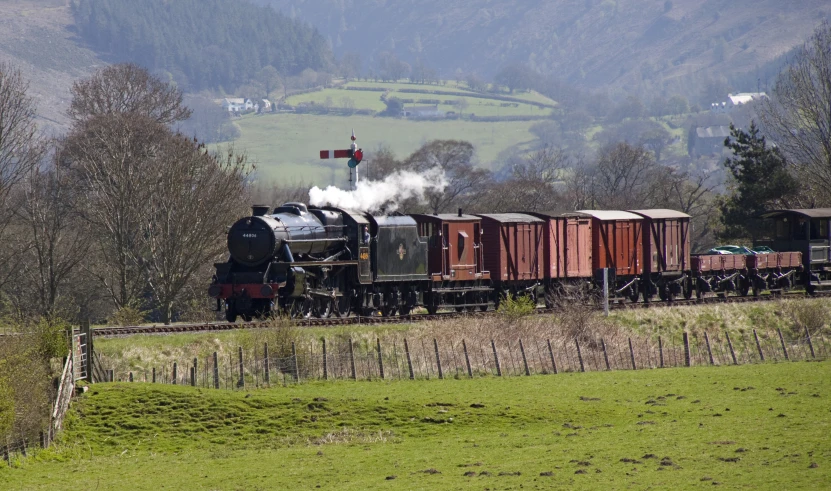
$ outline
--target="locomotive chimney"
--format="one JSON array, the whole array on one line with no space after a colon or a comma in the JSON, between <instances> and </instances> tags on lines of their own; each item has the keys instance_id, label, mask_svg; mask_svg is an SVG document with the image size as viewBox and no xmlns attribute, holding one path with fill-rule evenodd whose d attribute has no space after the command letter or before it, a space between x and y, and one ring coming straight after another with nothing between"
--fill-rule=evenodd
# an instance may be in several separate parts
<instances>
[{"instance_id":1,"label":"locomotive chimney","mask_svg":"<svg viewBox=\"0 0 831 491\"><path fill-rule=\"evenodd\" d=\"M252 216L263 216L267 214L269 210L270 207L267 205L252 205L251 210L252 208Z\"/></svg>"},{"instance_id":2,"label":"locomotive chimney","mask_svg":"<svg viewBox=\"0 0 831 491\"><path fill-rule=\"evenodd\" d=\"M463 213L462 208L459 208L458 211L458 217L462 217Z\"/></svg>"}]
</instances>

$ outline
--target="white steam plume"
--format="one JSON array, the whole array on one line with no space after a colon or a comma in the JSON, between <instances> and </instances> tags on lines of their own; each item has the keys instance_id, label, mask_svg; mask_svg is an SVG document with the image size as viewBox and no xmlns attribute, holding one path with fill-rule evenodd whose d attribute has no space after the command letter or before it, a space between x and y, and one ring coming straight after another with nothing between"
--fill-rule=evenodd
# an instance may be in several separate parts
<instances>
[{"instance_id":1,"label":"white steam plume","mask_svg":"<svg viewBox=\"0 0 831 491\"><path fill-rule=\"evenodd\" d=\"M334 186L328 186L325 190L315 186L309 192L309 204L316 206L328 205L351 210L368 212L377 211L383 207L388 211L395 211L405 199L415 198L423 202L425 198L425 192L430 191L442 192L448 186L448 181L443 170L439 166L420 173L403 170L395 172L380 181L360 180L354 190L343 190Z\"/></svg>"}]
</instances>

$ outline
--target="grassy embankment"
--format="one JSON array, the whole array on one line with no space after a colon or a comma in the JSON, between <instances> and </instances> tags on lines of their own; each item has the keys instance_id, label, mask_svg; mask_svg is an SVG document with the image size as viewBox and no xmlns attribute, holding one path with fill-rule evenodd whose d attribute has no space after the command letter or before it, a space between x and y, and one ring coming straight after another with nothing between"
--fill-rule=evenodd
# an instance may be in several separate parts
<instances>
[{"instance_id":1,"label":"grassy embankment","mask_svg":"<svg viewBox=\"0 0 831 491\"><path fill-rule=\"evenodd\" d=\"M0 487L7 489L50 489L57 485L93 484L101 489L405 489L634 488L691 489L718 483L729 489L823 489L831 483L831 443L828 439L831 362L797 363L711 368L675 369L468 380L315 383L243 393L146 384L99 384L75 402L59 445L8 468L0 468Z\"/></svg>"}]
</instances>

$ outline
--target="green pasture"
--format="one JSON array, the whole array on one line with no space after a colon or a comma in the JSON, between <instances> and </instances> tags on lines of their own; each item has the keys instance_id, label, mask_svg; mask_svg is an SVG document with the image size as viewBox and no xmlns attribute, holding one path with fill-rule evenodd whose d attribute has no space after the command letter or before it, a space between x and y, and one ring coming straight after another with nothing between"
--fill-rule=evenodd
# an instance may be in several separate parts
<instances>
[{"instance_id":1,"label":"green pasture","mask_svg":"<svg viewBox=\"0 0 831 491\"><path fill-rule=\"evenodd\" d=\"M452 111L466 115L474 114L481 117L506 116L547 116L551 114L551 108L540 108L532 104L525 104L521 102L509 102L487 98L490 94L473 92L462 88L413 84L389 83L352 83L319 91L291 96L286 99L287 104L295 105L311 103L336 108L369 109L375 111L384 111L386 106L380 97L385 93L374 90L346 90L346 86L356 89L367 88L374 89L381 88L389 91L389 97L397 97L403 99L412 99L416 102L405 103L405 107L422 106L427 103L418 101L422 99L441 101L438 108L444 111ZM557 104L553 101L538 93L530 91L511 94L497 94L527 101L551 104ZM433 90L437 94L427 94L400 92L402 89ZM456 106L456 101L464 99L468 105L463 110ZM461 96L453 92L463 92L471 95L469 97Z\"/></svg>"},{"instance_id":2,"label":"green pasture","mask_svg":"<svg viewBox=\"0 0 831 491\"><path fill-rule=\"evenodd\" d=\"M233 143L236 149L246 151L257 167L258 174L263 180L295 183L300 182L322 185L335 183L342 184L347 178L346 160L319 160L319 150L348 148L351 131L355 130L359 145L367 151L386 145L392 149L399 158L404 158L422 145L434 139L456 139L468 141L475 146L478 161L487 168L499 168L504 162L498 161L498 155L511 149L517 154L536 138L529 130L534 121L485 123L454 120L442 121L415 121L403 119L366 116L344 116L297 114L266 114L245 116L236 121L243 135ZM361 172L371 172L371 159L368 166L362 164Z\"/></svg>"},{"instance_id":3,"label":"green pasture","mask_svg":"<svg viewBox=\"0 0 831 491\"><path fill-rule=\"evenodd\" d=\"M399 381L309 383L249 391L224 391L139 383L99 384L75 400L64 430L55 446L25 459L14 456L11 467L0 466L0 489L47 489L80 486L102 489L538 489L698 489L716 484L725 489L827 489L831 481L831 403L831 362L800 362L762 365L541 375L528 377Z\"/></svg>"}]
</instances>

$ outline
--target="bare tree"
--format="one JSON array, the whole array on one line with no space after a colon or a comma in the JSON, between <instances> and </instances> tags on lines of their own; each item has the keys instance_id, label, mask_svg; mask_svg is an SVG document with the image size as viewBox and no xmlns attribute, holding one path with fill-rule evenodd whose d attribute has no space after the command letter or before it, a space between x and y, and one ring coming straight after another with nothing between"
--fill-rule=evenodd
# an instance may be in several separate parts
<instances>
[{"instance_id":1,"label":"bare tree","mask_svg":"<svg viewBox=\"0 0 831 491\"><path fill-rule=\"evenodd\" d=\"M226 249L224 239L225 227L244 214L245 182L249 172L246 155L229 150L225 155L212 155L201 145L180 135L169 134L152 160L147 161L149 197L148 209L141 222L142 265L147 272L148 281L163 322L168 323L172 320L177 299L202 266L217 260Z\"/></svg>"},{"instance_id":2,"label":"bare tree","mask_svg":"<svg viewBox=\"0 0 831 491\"><path fill-rule=\"evenodd\" d=\"M90 78L74 83L71 89L72 100L68 114L77 121L87 119L101 114L124 113L137 113L163 124L169 124L179 121L184 121L190 117L191 111L184 105L182 92L172 85L166 83L151 75L148 70L131 63L109 66L99 71Z\"/></svg>"},{"instance_id":3,"label":"bare tree","mask_svg":"<svg viewBox=\"0 0 831 491\"><path fill-rule=\"evenodd\" d=\"M427 192L428 212L435 213L451 211L456 207L471 207L483 196L485 189L483 185L490 177L487 170L476 167L472 162L474 148L469 142L454 140L434 140L424 145L408 157L402 164L404 168L422 172L435 167L439 167L444 171L449 183L443 192Z\"/></svg>"},{"instance_id":4,"label":"bare tree","mask_svg":"<svg viewBox=\"0 0 831 491\"><path fill-rule=\"evenodd\" d=\"M0 234L12 216L9 199L13 188L27 176L31 170L39 163L44 153L44 147L37 137L37 128L35 123L36 109L34 102L27 94L28 84L23 78L19 70L3 62L0 66ZM4 257L0 251L0 260Z\"/></svg>"},{"instance_id":5,"label":"bare tree","mask_svg":"<svg viewBox=\"0 0 831 491\"><path fill-rule=\"evenodd\" d=\"M495 211L505 212L521 210L530 211L554 211L565 207L565 202L557 188L564 178L564 171L570 164L570 159L563 150L546 145L539 149L528 153L519 159L514 159L510 162L512 175L510 179L496 185L489 193L489 208Z\"/></svg>"},{"instance_id":6,"label":"bare tree","mask_svg":"<svg viewBox=\"0 0 831 491\"><path fill-rule=\"evenodd\" d=\"M103 284L111 299L118 308L137 305L141 300L145 284L140 263L141 228L151 198L150 183L158 177L148 173L148 163L156 159L169 132L166 126L139 114L117 113L98 115L78 124L66 139L60 158L76 174L84 199L79 203L84 218L92 228L92 236L103 260L100 264L91 265L89 272Z\"/></svg>"},{"instance_id":7,"label":"bare tree","mask_svg":"<svg viewBox=\"0 0 831 491\"><path fill-rule=\"evenodd\" d=\"M831 24L825 20L816 30L813 35L796 53L787 69L780 74L773 92L773 98L763 103L761 111L762 120L772 138L784 152L789 162L795 163L795 169L801 176L800 182L814 205L831 205Z\"/></svg>"},{"instance_id":8,"label":"bare tree","mask_svg":"<svg viewBox=\"0 0 831 491\"><path fill-rule=\"evenodd\" d=\"M600 151L593 173L592 195L597 208L620 209L642 208L652 200L650 194L651 188L649 183L657 166L651 153L640 146L635 146L625 143L619 143L615 145L608 145Z\"/></svg>"},{"instance_id":9,"label":"bare tree","mask_svg":"<svg viewBox=\"0 0 831 491\"><path fill-rule=\"evenodd\" d=\"M17 211L24 237L28 238L29 243L18 264L20 268L19 281L31 290L24 302L39 315L54 320L57 316L58 301L64 292L68 280L90 249L90 240L84 223L80 218L76 204L77 194L71 173L55 161L46 169L33 169L23 185L24 203Z\"/></svg>"}]
</instances>

